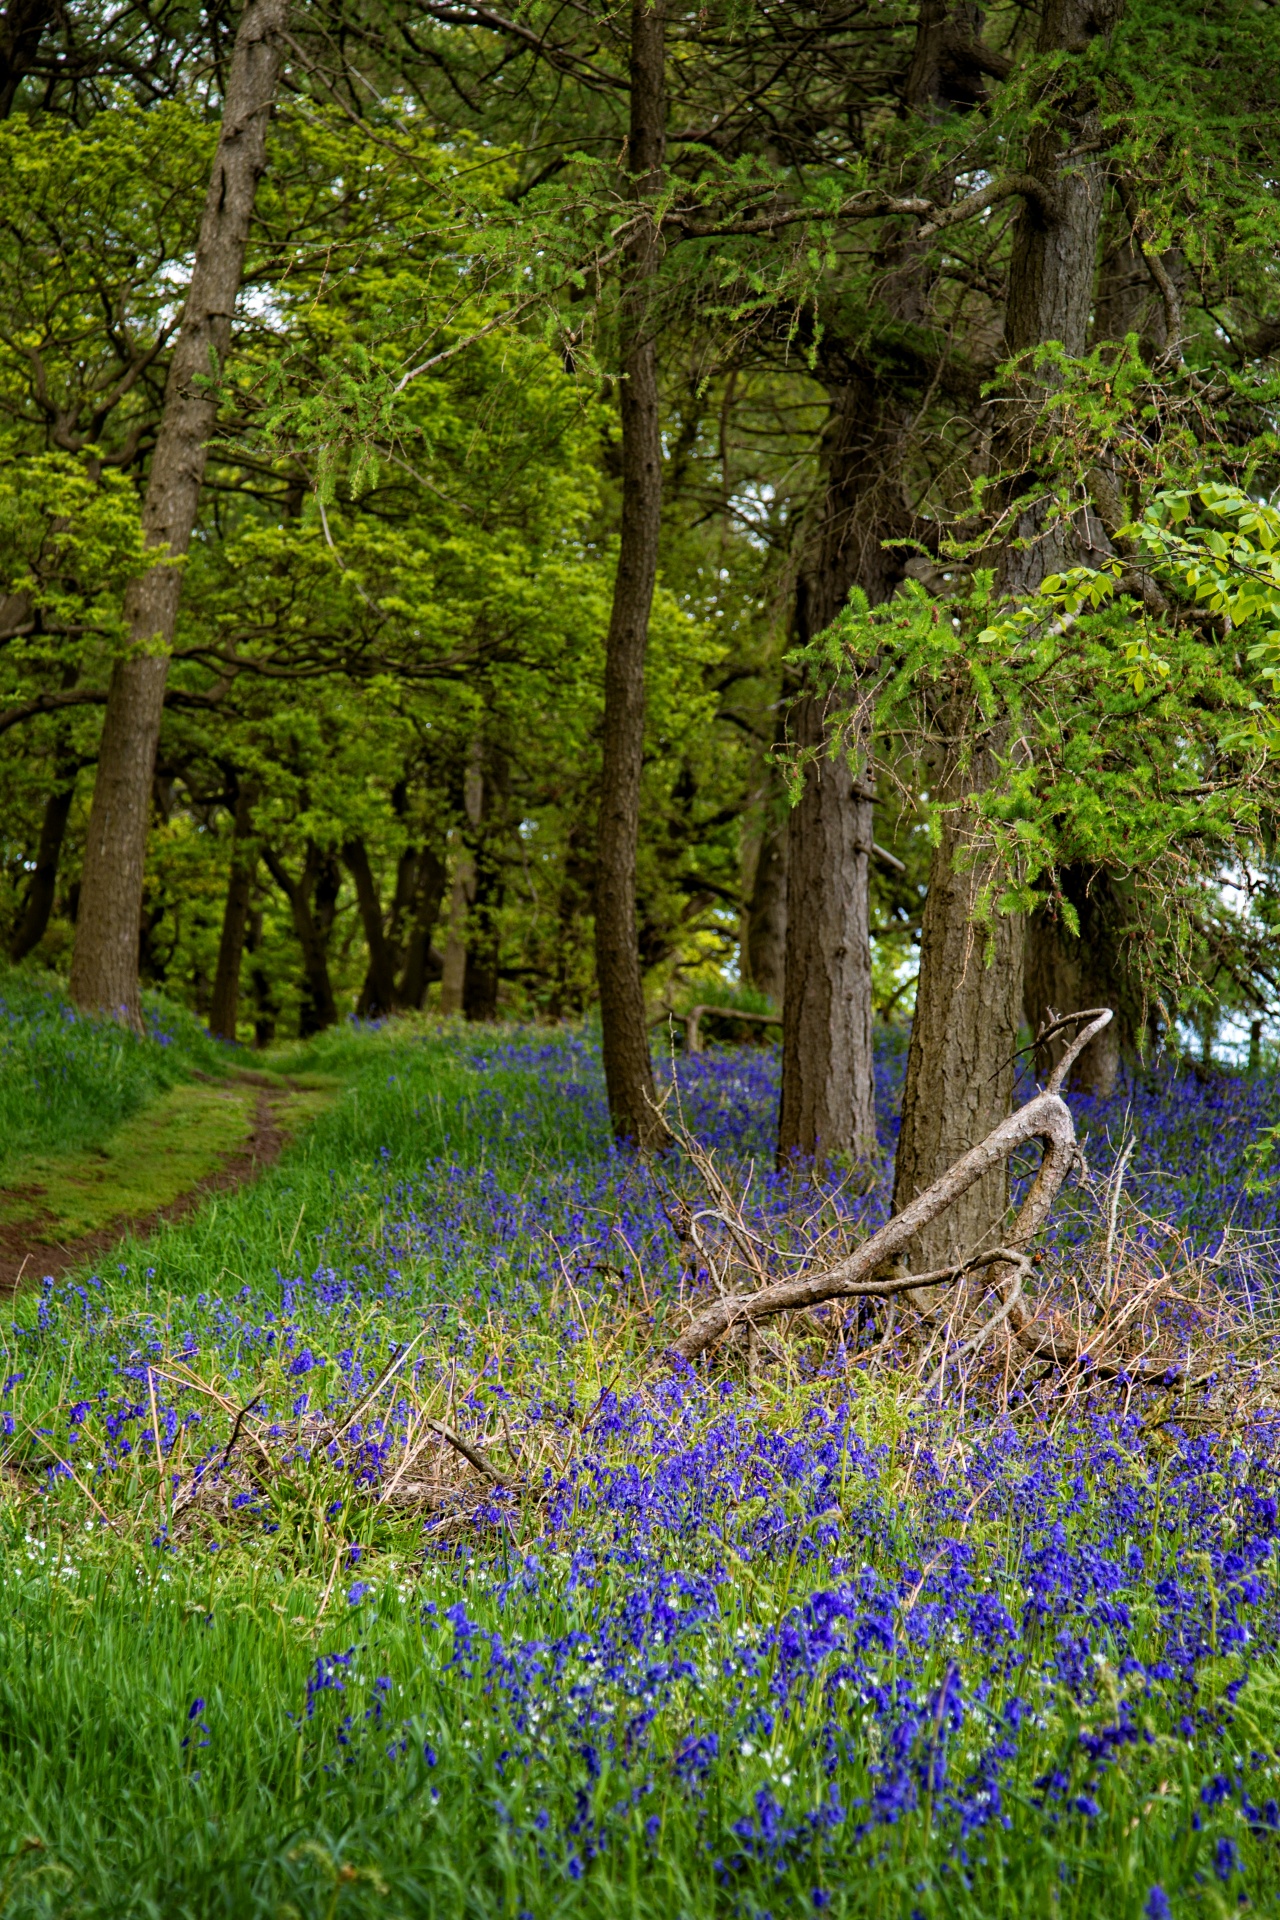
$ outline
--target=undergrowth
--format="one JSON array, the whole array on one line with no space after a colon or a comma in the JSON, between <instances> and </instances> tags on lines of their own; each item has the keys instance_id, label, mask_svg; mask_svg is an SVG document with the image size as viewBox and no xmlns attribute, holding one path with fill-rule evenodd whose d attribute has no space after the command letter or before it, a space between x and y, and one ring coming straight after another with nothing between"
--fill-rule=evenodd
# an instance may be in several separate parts
<instances>
[{"instance_id":1,"label":"undergrowth","mask_svg":"<svg viewBox=\"0 0 1280 1920\"><path fill-rule=\"evenodd\" d=\"M20 1294L4 1336L4 1554L0 1575L0 1905L17 1915L600 1915L1153 1916L1273 1910L1280 1894L1278 1507L1279 1424L1255 1375L1238 1415L1109 1386L1033 1384L1004 1406L923 1401L909 1377L865 1367L856 1326L799 1331L753 1379L732 1353L701 1372L664 1361L664 1339L701 1283L669 1222L674 1174L651 1177L610 1145L595 1052L581 1038L392 1030L335 1033L308 1057L354 1077L349 1091L266 1179L79 1282ZM1273 1200L1247 1153L1276 1088L1162 1077L1087 1115L1097 1160L1137 1127L1118 1233L1151 1257L1218 1259L1225 1287L1269 1286ZM885 1178L812 1185L768 1170L776 1056L748 1049L681 1061L681 1097L689 1129L741 1170L754 1158L753 1204L773 1225L800 1207L850 1233L884 1216ZM1096 1201L1082 1188L1059 1233L1064 1257L1099 1231ZM881 1140L891 1144L898 1057L881 1059Z\"/></svg>"}]
</instances>

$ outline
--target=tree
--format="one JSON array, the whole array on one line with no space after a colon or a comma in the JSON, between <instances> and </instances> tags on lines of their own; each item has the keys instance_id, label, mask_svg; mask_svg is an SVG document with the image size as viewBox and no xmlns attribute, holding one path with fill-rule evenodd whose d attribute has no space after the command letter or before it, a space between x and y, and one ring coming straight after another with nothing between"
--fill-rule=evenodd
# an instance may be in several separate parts
<instances>
[{"instance_id":1,"label":"tree","mask_svg":"<svg viewBox=\"0 0 1280 1920\"><path fill-rule=\"evenodd\" d=\"M1021 380L1034 391L1009 393L993 436L993 455L1005 502L997 565L999 596L1014 601L1035 589L1072 548L1070 524L1039 507L1037 437L1043 417L1023 359L1050 341L1079 356L1086 347L1103 212L1105 168L1099 89L1084 64L1091 43L1115 26L1124 0L1049 0L1042 15L1036 51L1047 71L1039 114L1027 144L1026 169L1011 251L1004 328L1004 350L1025 365ZM970 832L966 795L992 783L997 762L1009 745L1007 730L997 725L973 744L964 696L937 707L936 790L945 810L925 904L919 974L895 1168L894 1207L899 1212L1009 1112L1022 1001L1024 928L1019 914L1001 914L980 937L974 926L983 871L964 857ZM998 1229L1008 1203L1008 1168L1003 1164L969 1189L954 1209L925 1233L918 1254L927 1269L976 1250Z\"/></svg>"},{"instance_id":2,"label":"tree","mask_svg":"<svg viewBox=\"0 0 1280 1920\"><path fill-rule=\"evenodd\" d=\"M601 782L595 899L595 940L605 1077L614 1132L647 1153L667 1146L670 1136L657 1106L640 969L635 897L644 724L645 651L657 569L661 518L662 462L653 293L659 238L649 205L661 190L666 135L665 0L631 0L630 121L627 161L636 211L628 244L619 316L622 513L620 550L606 650Z\"/></svg>"},{"instance_id":3,"label":"tree","mask_svg":"<svg viewBox=\"0 0 1280 1920\"><path fill-rule=\"evenodd\" d=\"M195 528L205 464L217 408L217 377L226 358L259 177L266 165L266 135L283 61L283 35L288 0L249 0L238 30L223 109L222 124L178 340L169 369L164 406L141 519L146 547L160 555L131 585L125 599L126 649L112 670L88 829L71 976L71 994L82 1008L105 1011L136 1025L140 1019L137 939L143 887L150 791L181 584L180 567Z\"/></svg>"}]
</instances>

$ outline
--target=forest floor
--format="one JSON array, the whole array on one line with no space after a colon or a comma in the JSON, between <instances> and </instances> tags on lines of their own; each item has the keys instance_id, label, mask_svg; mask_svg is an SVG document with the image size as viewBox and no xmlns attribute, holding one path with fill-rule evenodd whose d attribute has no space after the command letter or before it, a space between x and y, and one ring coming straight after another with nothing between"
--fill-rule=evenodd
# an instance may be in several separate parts
<instances>
[{"instance_id":1,"label":"forest floor","mask_svg":"<svg viewBox=\"0 0 1280 1920\"><path fill-rule=\"evenodd\" d=\"M11 1160L0 1177L0 1292L47 1277L57 1278L84 1263L106 1257L122 1238L147 1239L162 1227L185 1219L214 1194L232 1192L270 1166L297 1132L330 1103L342 1084L337 1076L297 1077L234 1068L223 1080L187 1083L168 1090L96 1144L60 1153L49 1150Z\"/></svg>"},{"instance_id":2,"label":"forest floor","mask_svg":"<svg viewBox=\"0 0 1280 1920\"><path fill-rule=\"evenodd\" d=\"M646 1171L610 1143L597 1053L588 1035L408 1024L327 1034L286 1063L322 1104L259 1177L0 1304L0 1913L9 1916L465 1917L841 1915L920 1920L1129 1919L1276 1911L1280 1901L1280 1417L1275 1408L1277 1203L1267 1150L1278 1082L1157 1073L1078 1113L1097 1175L1064 1199L1043 1268L1088 1283L1098 1264L1134 1287L1163 1272L1176 1317L1212 1283L1221 1325L1250 1332L1195 1393L1074 1374L1001 1385L985 1374L931 1395L876 1325L840 1311L687 1369L665 1357L672 1330L709 1283L671 1225L693 1193L686 1164ZM30 1063L27 1094L0 1111L3 1176L60 1137L156 1143L173 1092L225 1090L200 1151L244 1152L265 1087L239 1083L161 1008L155 1042L125 1043L10 994L12 1059ZM857 1178L816 1183L770 1171L778 1059L772 1049L720 1049L678 1063L685 1122L748 1197L753 1232L854 1238L884 1217L903 1048L888 1035L879 1062L880 1161ZM65 1161L57 1194L91 1216ZM1132 1136L1123 1193L1106 1180ZM1187 1340L1207 1338L1200 1307L1186 1308ZM112 1085L111 1114L79 1089Z\"/></svg>"}]
</instances>

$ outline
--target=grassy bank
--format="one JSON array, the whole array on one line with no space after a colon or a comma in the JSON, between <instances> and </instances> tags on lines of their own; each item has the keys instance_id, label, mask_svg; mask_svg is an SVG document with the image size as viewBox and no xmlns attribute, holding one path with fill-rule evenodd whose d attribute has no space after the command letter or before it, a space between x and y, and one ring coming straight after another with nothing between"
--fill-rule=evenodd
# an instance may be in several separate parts
<instances>
[{"instance_id":1,"label":"grassy bank","mask_svg":"<svg viewBox=\"0 0 1280 1920\"><path fill-rule=\"evenodd\" d=\"M136 1034L115 1022L76 1014L59 982L25 970L0 970L0 1176L7 1177L14 1163L28 1156L99 1146L122 1124L162 1093L189 1080L194 1072L222 1075L235 1053L206 1034L190 1014L155 995L144 996L144 1034Z\"/></svg>"},{"instance_id":2,"label":"grassy bank","mask_svg":"<svg viewBox=\"0 0 1280 1920\"><path fill-rule=\"evenodd\" d=\"M749 1380L735 1358L701 1374L662 1362L663 1333L698 1280L669 1224L672 1195L609 1145L596 1060L580 1040L392 1030L328 1036L310 1060L348 1089L267 1177L93 1277L20 1295L4 1326L5 1550L0 1572L0 1905L13 1914L604 1914L1145 1915L1270 1911L1278 1898L1277 1423L1172 1416L1158 1394L1028 1392L1004 1410L922 1403L910 1377L867 1367L853 1330L795 1338ZM1121 1228L1138 1243L1147 1211L1178 1181L1193 1241L1211 1192L1249 1216L1240 1284L1258 1283L1272 1201L1245 1188L1247 1145L1274 1089L1169 1082L1091 1117L1099 1147L1128 1110L1143 1130ZM759 1219L796 1208L796 1188L765 1171L774 1087L772 1058L746 1050L686 1062L682 1097L691 1128L737 1165L756 1157ZM807 1208L851 1228L884 1212L884 1182L803 1195ZM881 1128L890 1138L896 1062L884 1059ZM1082 1200L1064 1229L1067 1247L1093 1231Z\"/></svg>"}]
</instances>

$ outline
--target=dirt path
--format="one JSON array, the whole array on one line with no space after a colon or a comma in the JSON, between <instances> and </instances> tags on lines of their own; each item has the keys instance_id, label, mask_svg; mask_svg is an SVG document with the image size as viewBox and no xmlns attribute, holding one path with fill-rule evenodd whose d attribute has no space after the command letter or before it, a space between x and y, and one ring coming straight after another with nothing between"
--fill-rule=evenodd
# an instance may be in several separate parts
<instances>
[{"instance_id":1,"label":"dirt path","mask_svg":"<svg viewBox=\"0 0 1280 1920\"><path fill-rule=\"evenodd\" d=\"M242 1147L225 1159L218 1170L198 1182L172 1202L143 1216L123 1215L101 1229L61 1243L39 1239L39 1223L0 1224L0 1295L47 1276L58 1278L70 1270L115 1248L126 1236L145 1237L160 1226L186 1220L212 1195L237 1189L251 1181L274 1162L293 1136L281 1123L281 1112L295 1091L290 1084L264 1086L258 1075L247 1072L231 1077L260 1087L250 1134Z\"/></svg>"}]
</instances>

